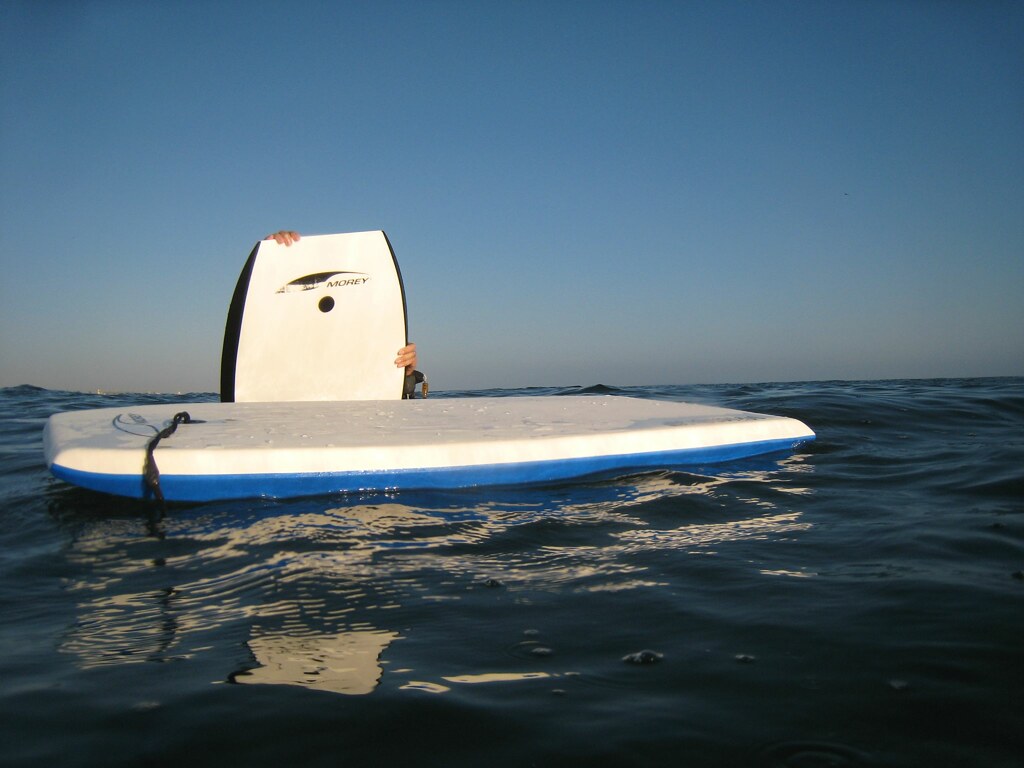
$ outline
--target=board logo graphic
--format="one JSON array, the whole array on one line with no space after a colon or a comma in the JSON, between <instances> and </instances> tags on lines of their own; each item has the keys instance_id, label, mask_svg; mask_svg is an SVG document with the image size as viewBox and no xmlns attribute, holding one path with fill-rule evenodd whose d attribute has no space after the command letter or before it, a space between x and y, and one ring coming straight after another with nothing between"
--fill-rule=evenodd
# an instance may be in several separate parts
<instances>
[{"instance_id":1,"label":"board logo graphic","mask_svg":"<svg viewBox=\"0 0 1024 768\"><path fill-rule=\"evenodd\" d=\"M159 429L154 425L150 423L143 417L138 414L132 412L119 414L113 419L113 426L120 431L139 436L150 436L159 433Z\"/></svg>"},{"instance_id":2,"label":"board logo graphic","mask_svg":"<svg viewBox=\"0 0 1024 768\"><path fill-rule=\"evenodd\" d=\"M345 271L330 271L311 274L290 281L275 292L278 293L287 293L302 292L316 289L320 287L334 288L364 285L371 277L365 273Z\"/></svg>"}]
</instances>

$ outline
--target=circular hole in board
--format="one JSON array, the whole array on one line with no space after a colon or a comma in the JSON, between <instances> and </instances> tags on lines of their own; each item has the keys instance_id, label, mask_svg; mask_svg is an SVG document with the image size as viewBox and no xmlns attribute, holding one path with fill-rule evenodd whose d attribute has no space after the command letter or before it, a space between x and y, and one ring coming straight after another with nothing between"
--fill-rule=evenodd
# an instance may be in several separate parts
<instances>
[{"instance_id":1,"label":"circular hole in board","mask_svg":"<svg viewBox=\"0 0 1024 768\"><path fill-rule=\"evenodd\" d=\"M333 298L329 296L325 296L319 301L318 305L319 311L326 313L331 311L335 307L335 302Z\"/></svg>"}]
</instances>

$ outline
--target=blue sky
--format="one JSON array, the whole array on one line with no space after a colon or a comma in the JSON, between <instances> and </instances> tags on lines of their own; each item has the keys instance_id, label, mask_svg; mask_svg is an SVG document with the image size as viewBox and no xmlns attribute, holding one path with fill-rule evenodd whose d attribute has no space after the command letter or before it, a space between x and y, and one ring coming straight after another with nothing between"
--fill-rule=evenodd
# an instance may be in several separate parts
<instances>
[{"instance_id":1,"label":"blue sky","mask_svg":"<svg viewBox=\"0 0 1024 768\"><path fill-rule=\"evenodd\" d=\"M238 273L254 242L269 231L290 227L307 234L385 229L402 264L411 331L434 389L605 384L622 385L1024 374L1024 5L1016 2L895 1L707 2L54 2L0 5L0 386L23 384L73 390L216 391L225 314Z\"/></svg>"}]
</instances>

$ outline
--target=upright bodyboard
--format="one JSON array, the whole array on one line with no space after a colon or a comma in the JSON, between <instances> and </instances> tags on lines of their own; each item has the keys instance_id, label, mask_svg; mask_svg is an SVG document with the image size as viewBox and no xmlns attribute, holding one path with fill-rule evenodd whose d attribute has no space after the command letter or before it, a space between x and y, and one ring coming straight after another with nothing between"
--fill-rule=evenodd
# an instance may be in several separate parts
<instances>
[{"instance_id":1,"label":"upright bodyboard","mask_svg":"<svg viewBox=\"0 0 1024 768\"><path fill-rule=\"evenodd\" d=\"M335 235L307 236L287 248L270 239L257 244L247 261L235 289L226 324L221 365L221 400L231 402L401 399L405 372L393 364L395 352L407 343L407 326L404 290L396 258L383 230Z\"/></svg>"}]
</instances>

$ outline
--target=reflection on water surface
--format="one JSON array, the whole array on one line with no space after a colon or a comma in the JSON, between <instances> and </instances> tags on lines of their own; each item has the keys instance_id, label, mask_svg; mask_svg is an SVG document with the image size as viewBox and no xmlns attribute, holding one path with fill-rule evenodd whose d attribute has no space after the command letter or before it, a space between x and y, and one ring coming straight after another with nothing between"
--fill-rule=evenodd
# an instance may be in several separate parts
<instances>
[{"instance_id":1,"label":"reflection on water surface","mask_svg":"<svg viewBox=\"0 0 1024 768\"><path fill-rule=\"evenodd\" d=\"M810 491L796 484L801 457L789 457L768 467L719 475L661 472L581 486L492 492L483 497L463 492L355 500L339 505L337 500L247 505L222 504L172 510L161 522L157 537L137 519L80 520L68 558L77 567L65 586L80 597L78 622L66 632L60 647L85 667L191 658L210 651L224 631L239 636L239 653L222 678L245 684L287 684L352 695L370 693L382 682L384 654L402 655L395 647L415 629L413 617L426 611L441 621L445 602L471 600L495 587L512 596L548 592L611 593L661 587L666 583L651 571L651 558L670 554L678 559L713 554L733 541L788 538L810 528L787 503ZM556 673L496 669L424 679L413 669L403 669L400 689L442 692L460 684L538 679Z\"/></svg>"},{"instance_id":2,"label":"reflection on water surface","mask_svg":"<svg viewBox=\"0 0 1024 768\"><path fill-rule=\"evenodd\" d=\"M327 635L293 636L280 634L254 635L247 644L259 666L232 675L230 679L234 683L300 685L308 688L350 695L368 694L378 685L382 672L379 659L384 649L398 637L397 633L363 630Z\"/></svg>"}]
</instances>

